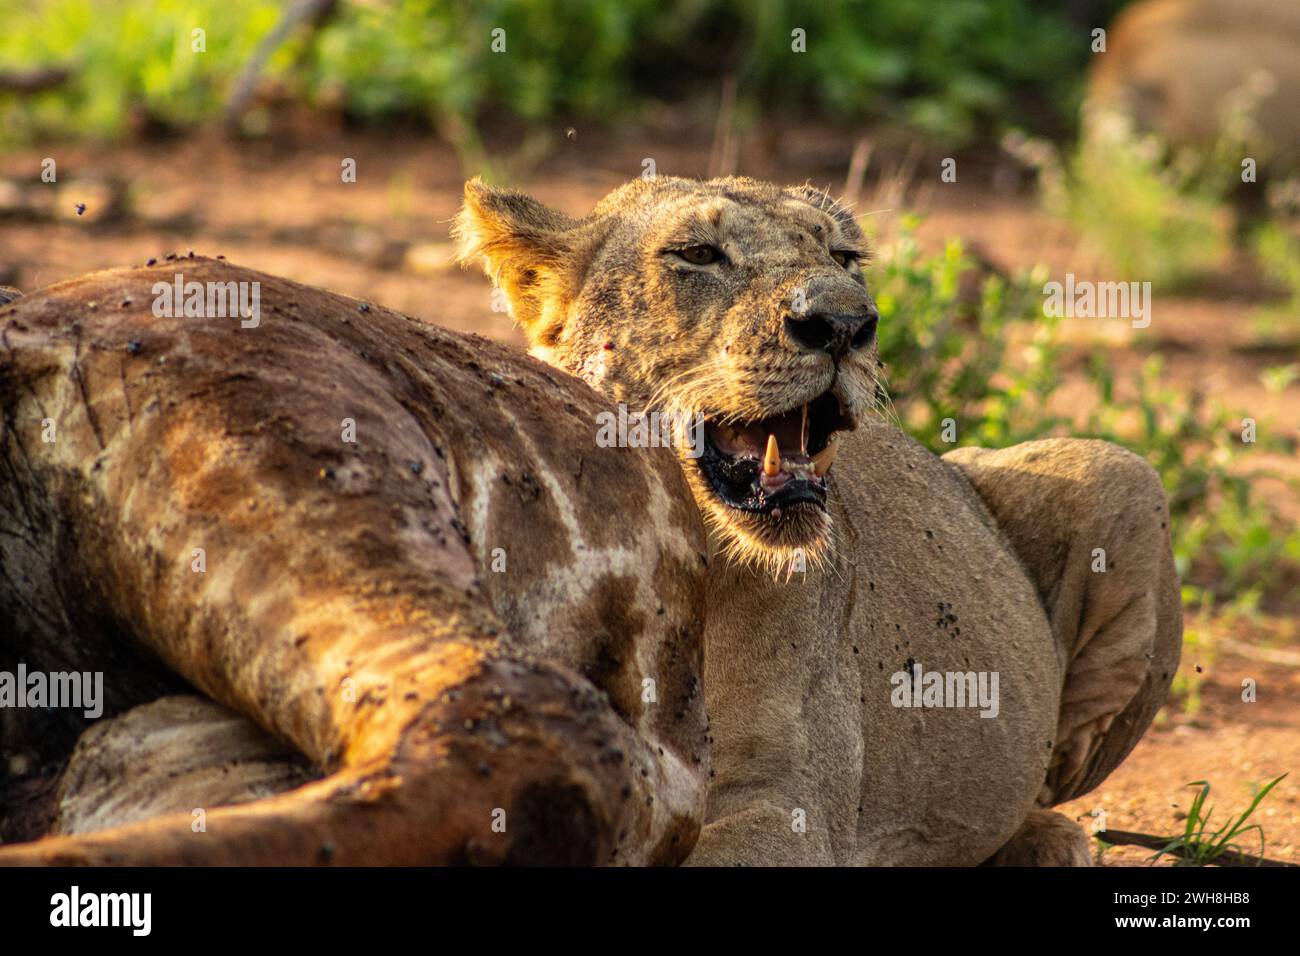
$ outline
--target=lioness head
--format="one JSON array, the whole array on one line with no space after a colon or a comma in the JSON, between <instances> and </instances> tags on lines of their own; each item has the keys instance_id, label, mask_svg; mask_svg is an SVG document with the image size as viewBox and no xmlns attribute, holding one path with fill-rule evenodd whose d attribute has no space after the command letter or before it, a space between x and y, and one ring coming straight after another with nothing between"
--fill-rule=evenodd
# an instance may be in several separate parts
<instances>
[{"instance_id":1,"label":"lioness head","mask_svg":"<svg viewBox=\"0 0 1300 956\"><path fill-rule=\"evenodd\" d=\"M876 310L859 268L866 255L865 238L849 211L811 187L784 188L743 178L700 181L662 177L632 182L611 193L584 219L572 219L520 193L470 181L455 229L463 262L480 260L505 295L536 356L575 375L634 412L657 412L677 423L693 421L703 440L688 450L678 441L683 464L698 502L727 552L744 561L780 568L800 550L814 562L822 556L831 534L827 495L838 432L854 428L876 396Z\"/></svg>"}]
</instances>

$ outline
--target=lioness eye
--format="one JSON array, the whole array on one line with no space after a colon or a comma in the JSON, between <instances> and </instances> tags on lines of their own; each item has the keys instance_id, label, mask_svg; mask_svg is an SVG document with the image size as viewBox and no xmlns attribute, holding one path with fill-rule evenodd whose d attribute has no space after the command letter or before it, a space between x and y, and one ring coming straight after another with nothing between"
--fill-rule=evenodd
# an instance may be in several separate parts
<instances>
[{"instance_id":1,"label":"lioness eye","mask_svg":"<svg viewBox=\"0 0 1300 956\"><path fill-rule=\"evenodd\" d=\"M847 269L857 262L859 257L856 252L841 250L831 250L831 257L842 267Z\"/></svg>"},{"instance_id":2,"label":"lioness eye","mask_svg":"<svg viewBox=\"0 0 1300 956\"><path fill-rule=\"evenodd\" d=\"M678 251L679 256L692 264L705 265L713 263L719 260L721 255L717 248L707 245L697 245L684 248Z\"/></svg>"}]
</instances>

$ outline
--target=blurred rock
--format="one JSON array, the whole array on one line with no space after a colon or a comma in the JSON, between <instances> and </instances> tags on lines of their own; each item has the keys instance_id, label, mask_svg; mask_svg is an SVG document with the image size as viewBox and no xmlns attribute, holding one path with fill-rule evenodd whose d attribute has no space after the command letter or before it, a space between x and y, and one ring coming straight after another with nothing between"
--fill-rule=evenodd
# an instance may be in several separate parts
<instances>
[{"instance_id":1,"label":"blurred rock","mask_svg":"<svg viewBox=\"0 0 1300 956\"><path fill-rule=\"evenodd\" d=\"M1131 115L1139 130L1157 133L1173 145L1208 148L1219 139L1244 130L1245 155L1259 160L1262 174L1270 161L1275 169L1300 170L1300 4L1295 0L1145 0L1123 10L1108 30L1106 52L1094 54L1085 108L1088 116L1116 108Z\"/></svg>"}]
</instances>

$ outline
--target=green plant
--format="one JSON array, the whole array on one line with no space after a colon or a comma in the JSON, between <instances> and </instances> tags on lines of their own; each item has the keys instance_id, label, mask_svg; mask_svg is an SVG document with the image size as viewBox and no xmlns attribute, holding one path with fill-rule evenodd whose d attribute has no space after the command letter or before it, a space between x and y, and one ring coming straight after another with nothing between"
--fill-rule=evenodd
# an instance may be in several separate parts
<instances>
[{"instance_id":1,"label":"green plant","mask_svg":"<svg viewBox=\"0 0 1300 956\"><path fill-rule=\"evenodd\" d=\"M1169 497L1172 540L1176 563L1195 600L1216 602L1287 598L1280 589L1300 567L1300 529L1285 527L1272 503L1256 493L1255 482L1269 473L1250 463L1256 450L1294 451L1294 444L1261 425L1255 443L1243 441L1240 413L1193 390L1184 391L1162 384L1162 359L1150 356L1121 391L1107 353L1094 352L1086 363L1085 393L1071 402L1084 410L1067 417L1054 410L1052 399L1064 382L1062 369L1067 357L1058 337L1059 321L1043 314L1042 273L1007 278L981 274L957 241L949 241L938 254L924 255L913 235L915 220L904 216L900 234L883 243L870 278L880 313L880 350L892 405L886 408L906 430L939 454L966 443L995 448L1050 435L1084 435L1117 442L1143 455L1158 472Z\"/></svg>"},{"instance_id":2,"label":"green plant","mask_svg":"<svg viewBox=\"0 0 1300 956\"><path fill-rule=\"evenodd\" d=\"M1264 309L1254 318L1255 331L1261 339L1295 342L1300 335L1300 235L1286 222L1277 219L1260 224L1251 237L1252 251L1264 274L1285 290L1285 299L1280 303Z\"/></svg>"},{"instance_id":3,"label":"green plant","mask_svg":"<svg viewBox=\"0 0 1300 956\"><path fill-rule=\"evenodd\" d=\"M1011 137L1007 144L1039 168L1044 203L1049 212L1070 222L1088 246L1124 280L1150 281L1155 289L1168 289L1215 271L1225 263L1232 248L1233 216L1225 201L1228 185L1209 160L1198 161L1188 152L1171 161L1169 150L1155 135L1139 135L1123 116L1111 114L1089 116L1084 135L1064 163L1053 148Z\"/></svg>"},{"instance_id":4,"label":"green plant","mask_svg":"<svg viewBox=\"0 0 1300 956\"><path fill-rule=\"evenodd\" d=\"M1260 843L1260 857L1264 856L1265 840L1263 828L1258 824L1244 825L1267 795L1288 774L1284 773L1258 790L1248 808L1235 820L1231 819L1207 837L1205 833L1214 808L1205 809L1205 804L1210 792L1210 784L1205 781L1195 781L1187 786L1200 788L1188 812L1183 833L1174 839L1151 858L1153 863L1166 854L1176 855L1176 866L1204 866L1212 864L1228 850L1241 851L1234 841L1252 831L1258 831Z\"/></svg>"},{"instance_id":5,"label":"green plant","mask_svg":"<svg viewBox=\"0 0 1300 956\"><path fill-rule=\"evenodd\" d=\"M1276 366L1265 369L1260 376L1260 381L1270 393L1277 394L1282 392L1293 383L1300 379L1300 363L1291 363L1283 366Z\"/></svg>"},{"instance_id":6,"label":"green plant","mask_svg":"<svg viewBox=\"0 0 1300 956\"><path fill-rule=\"evenodd\" d=\"M178 125L213 114L221 104L225 86L279 16L282 5L270 0L160 0L107 5L89 0L45 0L35 3L0 0L0 62L8 67L61 65L72 69L72 78L63 87L17 100L0 99L0 118L8 139L30 139L55 135L110 137L124 133L135 111L156 121ZM279 51L270 64L271 72L281 71L295 52L292 44Z\"/></svg>"},{"instance_id":7,"label":"green plant","mask_svg":"<svg viewBox=\"0 0 1300 956\"><path fill-rule=\"evenodd\" d=\"M880 315L880 353L885 365L889 394L902 426L921 441L939 450L970 443L999 447L1051 434L1066 422L1048 410L1047 403L1058 382L1056 370L1060 352L1056 339L1058 320L1042 314L1041 296L1034 293L1034 278L1009 282L995 275L980 279L959 240L950 240L936 256L924 257L913 234L916 218L904 216L901 234L883 247L870 281Z\"/></svg>"},{"instance_id":8,"label":"green plant","mask_svg":"<svg viewBox=\"0 0 1300 956\"><path fill-rule=\"evenodd\" d=\"M716 35L738 36L740 87L766 102L806 110L810 99L823 112L846 118L886 118L917 129L944 144L962 144L1009 118L1027 118L1035 103L1070 112L1087 54L1085 44L1076 41L1075 29L1063 16L1042 11L1024 0L931 0L923 5L910 0L834 0L813 4L774 0L759 4L733 0L727 3L694 5L704 11L696 26ZM793 27L806 31L806 52L790 57Z\"/></svg>"},{"instance_id":9,"label":"green plant","mask_svg":"<svg viewBox=\"0 0 1300 956\"><path fill-rule=\"evenodd\" d=\"M739 105L762 103L765 111L813 112L849 120L884 119L910 126L945 144L960 145L1007 122L1052 115L1051 125L1068 125L1087 52L1062 14L1039 10L1028 0L826 0L817 4L715 0L375 0L343 3L310 44L295 36L267 65L265 76L308 102L327 102L366 122L417 117L473 146L477 121L492 112L540 123L626 116L644 102L716 95L723 76L737 79ZM115 136L127 129L133 112L180 127L212 118L253 47L273 26L284 5L273 0L115 0L0 0L0 61L10 66L74 64L75 78L65 88L4 104L5 125L18 140L49 134ZM207 30L207 50L199 56L190 51L191 30Z\"/></svg>"},{"instance_id":10,"label":"green plant","mask_svg":"<svg viewBox=\"0 0 1300 956\"><path fill-rule=\"evenodd\" d=\"M1180 667L1174 678L1171 688L1172 699L1181 702L1182 712L1193 717L1199 712L1201 704L1201 690L1205 681L1204 667L1212 664L1217 650L1215 638L1213 614L1215 606L1212 595L1203 589L1192 585L1183 585L1182 590L1182 601L1184 608L1193 613L1185 616L1183 639L1183 655L1197 664L1194 668Z\"/></svg>"}]
</instances>

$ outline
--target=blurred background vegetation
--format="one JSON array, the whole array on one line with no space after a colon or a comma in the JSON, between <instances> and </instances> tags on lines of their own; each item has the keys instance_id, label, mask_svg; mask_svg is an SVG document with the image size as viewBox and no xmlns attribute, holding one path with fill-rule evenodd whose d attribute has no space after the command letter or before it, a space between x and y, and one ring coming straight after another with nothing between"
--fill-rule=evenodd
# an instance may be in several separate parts
<instances>
[{"instance_id":1,"label":"blurred background vegetation","mask_svg":"<svg viewBox=\"0 0 1300 956\"><path fill-rule=\"evenodd\" d=\"M815 2L706 0L360 0L339 4L314 40L297 37L277 49L265 72L305 101L337 109L361 123L416 119L441 129L449 116L468 126L490 113L506 113L523 120L629 118L649 102L715 94L720 77L734 74L744 108L861 121L886 120L920 131L943 145L962 145L1015 124L1048 135L1072 129L1089 49L1083 25L1107 22L1122 0L925 0L819 0ZM185 127L217 116L234 77L287 5L269 0L4 0L0 4L0 62L8 68L67 65L75 69L67 86L4 105L4 131L10 137L65 135L112 137L141 122ZM807 54L790 58L792 22L807 32ZM483 39L495 29L504 29L509 56L495 54ZM190 57L191 32L197 25L206 31L206 55Z\"/></svg>"}]
</instances>

